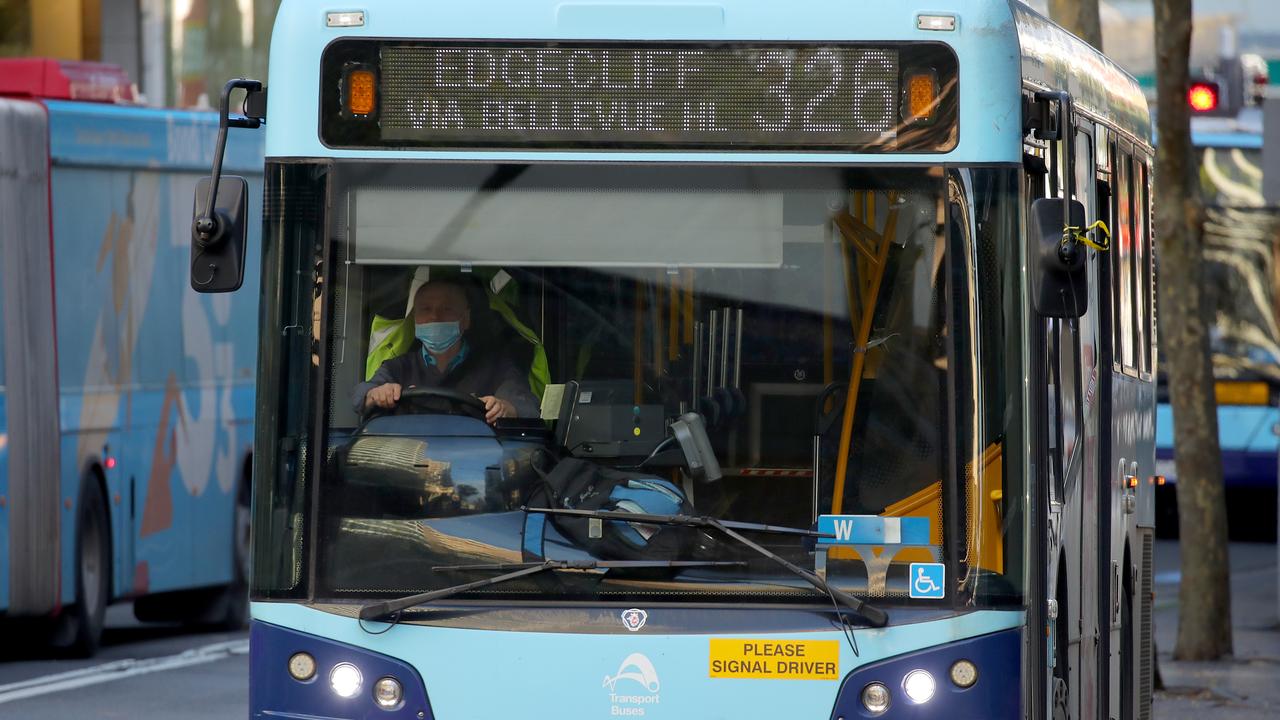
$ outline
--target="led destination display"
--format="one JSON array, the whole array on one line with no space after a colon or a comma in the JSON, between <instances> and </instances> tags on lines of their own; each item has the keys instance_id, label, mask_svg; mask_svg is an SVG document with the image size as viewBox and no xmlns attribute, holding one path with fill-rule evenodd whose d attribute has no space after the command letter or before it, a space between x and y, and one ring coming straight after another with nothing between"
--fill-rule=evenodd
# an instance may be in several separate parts
<instances>
[{"instance_id":1,"label":"led destination display","mask_svg":"<svg viewBox=\"0 0 1280 720\"><path fill-rule=\"evenodd\" d=\"M940 45L774 44L751 43L715 45L687 43L602 44L539 44L365 41L336 42L326 53L323 137L332 146L529 147L590 147L656 149L796 149L890 151L938 151L955 143L955 59ZM343 106L343 85L353 74L372 70L377 76L377 111L355 115ZM933 93L921 104L920 92ZM908 100L907 86L917 99Z\"/></svg>"}]
</instances>

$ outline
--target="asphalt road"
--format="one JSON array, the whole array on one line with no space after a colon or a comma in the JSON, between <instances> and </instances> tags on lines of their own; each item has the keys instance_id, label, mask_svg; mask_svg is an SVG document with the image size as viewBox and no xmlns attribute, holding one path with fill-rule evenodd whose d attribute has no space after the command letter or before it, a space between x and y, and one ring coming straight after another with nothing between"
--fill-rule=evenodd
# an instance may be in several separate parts
<instances>
[{"instance_id":1,"label":"asphalt road","mask_svg":"<svg viewBox=\"0 0 1280 720\"><path fill-rule=\"evenodd\" d=\"M201 633L177 626L142 625L133 620L129 605L110 607L102 647L97 656L86 660L60 659L38 651L0 643L0 720L131 720L179 718L185 720L246 718L248 713L248 633Z\"/></svg>"}]
</instances>

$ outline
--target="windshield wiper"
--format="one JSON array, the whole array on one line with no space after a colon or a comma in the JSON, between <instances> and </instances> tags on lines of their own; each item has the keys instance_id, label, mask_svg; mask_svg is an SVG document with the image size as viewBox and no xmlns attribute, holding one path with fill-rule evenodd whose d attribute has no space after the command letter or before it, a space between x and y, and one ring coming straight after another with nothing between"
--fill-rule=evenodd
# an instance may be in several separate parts
<instances>
[{"instance_id":1,"label":"windshield wiper","mask_svg":"<svg viewBox=\"0 0 1280 720\"><path fill-rule=\"evenodd\" d=\"M434 571L493 571L512 570L503 574L449 587L392 600L367 604L360 609L358 615L361 620L375 620L392 615L405 609L496 584L550 570L582 570L682 568L740 566L746 563L738 561L693 561L619 560L615 561L591 560L545 560L538 562L443 566L432 567Z\"/></svg>"},{"instance_id":2,"label":"windshield wiper","mask_svg":"<svg viewBox=\"0 0 1280 720\"><path fill-rule=\"evenodd\" d=\"M717 530L757 553L773 561L804 580L813 587L843 604L865 619L874 627L884 627L889 620L886 612L832 586L822 577L791 562L740 534L737 530L821 537L832 537L814 530L723 520L708 516L670 515L635 513L617 511L525 507L524 511L554 515L573 516L633 523L706 528Z\"/></svg>"}]
</instances>

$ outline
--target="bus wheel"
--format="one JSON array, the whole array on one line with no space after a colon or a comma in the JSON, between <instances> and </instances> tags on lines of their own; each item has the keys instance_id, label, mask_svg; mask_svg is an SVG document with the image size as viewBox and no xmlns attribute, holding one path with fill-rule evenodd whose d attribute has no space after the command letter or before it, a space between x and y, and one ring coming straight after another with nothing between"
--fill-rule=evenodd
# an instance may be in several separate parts
<instances>
[{"instance_id":1,"label":"bus wheel","mask_svg":"<svg viewBox=\"0 0 1280 720\"><path fill-rule=\"evenodd\" d=\"M100 643L110 588L109 583L110 563L109 558L110 538L105 499L97 479L91 476L82 483L78 505L75 542L76 552L75 578L76 586L75 603L62 622L70 625L60 636L69 636L65 649L76 656L89 657L96 653Z\"/></svg>"},{"instance_id":2,"label":"bus wheel","mask_svg":"<svg viewBox=\"0 0 1280 720\"><path fill-rule=\"evenodd\" d=\"M248 584L250 561L250 529L251 523L249 478L245 477L240 484L233 513L232 564L232 581L226 591L226 612L220 624L224 630L233 630L240 629L247 623L249 615Z\"/></svg>"},{"instance_id":3,"label":"bus wheel","mask_svg":"<svg viewBox=\"0 0 1280 720\"><path fill-rule=\"evenodd\" d=\"M230 583L213 597L212 601L196 620L197 624L206 625L218 630L231 631L242 629L249 620L248 584L250 555L249 535L250 531L250 504L249 479L245 476L238 487L233 512L231 546L232 575Z\"/></svg>"}]
</instances>

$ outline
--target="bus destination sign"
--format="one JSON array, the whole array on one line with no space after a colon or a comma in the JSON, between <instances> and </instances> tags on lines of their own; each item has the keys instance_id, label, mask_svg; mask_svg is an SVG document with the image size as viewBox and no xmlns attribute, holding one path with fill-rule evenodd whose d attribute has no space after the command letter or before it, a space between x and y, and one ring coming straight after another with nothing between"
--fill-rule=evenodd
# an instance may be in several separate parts
<instances>
[{"instance_id":1,"label":"bus destination sign","mask_svg":"<svg viewBox=\"0 0 1280 720\"><path fill-rule=\"evenodd\" d=\"M603 44L568 43L540 44L364 41L352 40L326 54L326 83L340 88L353 69L366 68L377 75L377 111L362 117L343 111L343 92L328 93L322 130L326 142L333 146L634 149L936 151L954 143L955 57L939 45L783 44L738 43L715 45L685 43ZM929 79L934 96L927 119L909 114L905 86L912 71Z\"/></svg>"}]
</instances>

